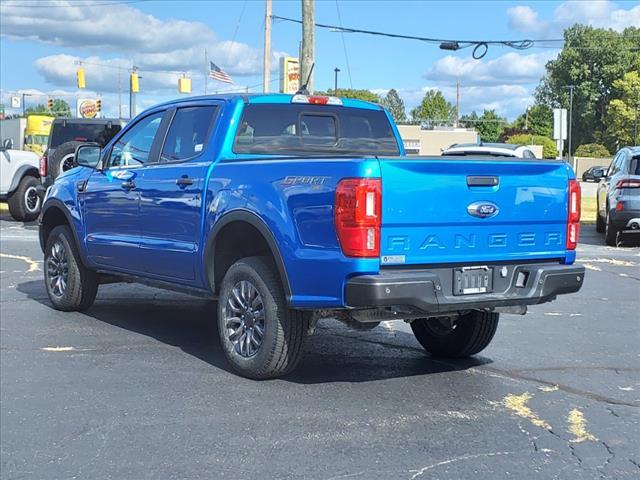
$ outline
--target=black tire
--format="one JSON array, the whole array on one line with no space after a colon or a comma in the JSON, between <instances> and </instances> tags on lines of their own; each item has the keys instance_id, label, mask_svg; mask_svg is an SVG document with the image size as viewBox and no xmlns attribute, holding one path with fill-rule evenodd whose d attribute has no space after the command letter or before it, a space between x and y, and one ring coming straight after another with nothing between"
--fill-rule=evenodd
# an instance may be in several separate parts
<instances>
[{"instance_id":1,"label":"black tire","mask_svg":"<svg viewBox=\"0 0 640 480\"><path fill-rule=\"evenodd\" d=\"M600 233L604 233L605 231L605 222L600 215L599 210L600 212L599 207L597 207L596 212L596 232Z\"/></svg>"},{"instance_id":2,"label":"black tire","mask_svg":"<svg viewBox=\"0 0 640 480\"><path fill-rule=\"evenodd\" d=\"M309 324L309 318L307 313L288 308L281 281L274 265L269 259L261 257L248 257L235 262L225 274L219 293L217 322L221 346L227 359L235 371L245 377L253 379L266 379L279 377L292 371L300 360ZM245 302L247 306L259 302L263 307L256 306L257 315L244 308L243 302L238 302L233 294L234 289L244 286L250 291L247 282L259 295ZM246 338L259 340L257 347ZM248 342L242 351L243 338ZM262 336L260 340L258 326L262 329ZM256 351L251 354L251 348ZM264 312L260 317L259 311Z\"/></svg>"},{"instance_id":3,"label":"black tire","mask_svg":"<svg viewBox=\"0 0 640 480\"><path fill-rule=\"evenodd\" d=\"M42 203L42 198L38 192L38 188L40 183L39 179L29 175L22 177L17 188L10 195L7 200L10 214L15 220L27 222L35 220L39 215Z\"/></svg>"},{"instance_id":4,"label":"black tire","mask_svg":"<svg viewBox=\"0 0 640 480\"><path fill-rule=\"evenodd\" d=\"M609 246L617 246L617 242L618 230L613 223L608 208L607 210L607 217L605 223L605 243Z\"/></svg>"},{"instance_id":5,"label":"black tire","mask_svg":"<svg viewBox=\"0 0 640 480\"><path fill-rule=\"evenodd\" d=\"M73 156L78 146L83 144L83 142L71 141L62 144L56 148L52 156L48 158L48 166L47 164L48 175L53 181L62 173L76 166Z\"/></svg>"},{"instance_id":6,"label":"black tire","mask_svg":"<svg viewBox=\"0 0 640 480\"><path fill-rule=\"evenodd\" d=\"M98 284L97 273L85 268L80 259L73 236L68 226L62 225L54 228L49 235L46 242L44 268L45 287L49 298L55 309L65 311L80 311L88 309L93 303L97 294ZM56 286L55 277L56 272L64 274L66 270L66 281L59 290L60 285Z\"/></svg>"},{"instance_id":7,"label":"black tire","mask_svg":"<svg viewBox=\"0 0 640 480\"><path fill-rule=\"evenodd\" d=\"M499 313L474 310L467 314L457 317L452 328L444 318L423 318L411 322L411 328L416 338L426 351L435 356L455 358L467 357L476 354L488 346L494 336L498 325Z\"/></svg>"}]
</instances>

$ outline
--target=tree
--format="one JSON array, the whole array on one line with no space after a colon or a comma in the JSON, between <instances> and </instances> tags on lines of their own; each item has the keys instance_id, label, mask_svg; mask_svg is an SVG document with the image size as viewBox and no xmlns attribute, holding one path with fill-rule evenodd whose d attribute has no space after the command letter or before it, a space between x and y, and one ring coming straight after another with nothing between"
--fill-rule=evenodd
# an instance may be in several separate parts
<instances>
[{"instance_id":1,"label":"tree","mask_svg":"<svg viewBox=\"0 0 640 480\"><path fill-rule=\"evenodd\" d=\"M525 132L536 135L551 137L553 133L553 110L547 106L537 103L532 106L524 113L517 117L512 126Z\"/></svg>"},{"instance_id":2,"label":"tree","mask_svg":"<svg viewBox=\"0 0 640 480\"><path fill-rule=\"evenodd\" d=\"M316 92L315 95L325 95L356 99L362 100L375 103L380 103L381 101L380 97L376 94L368 90L364 89L330 89L326 92Z\"/></svg>"},{"instance_id":3,"label":"tree","mask_svg":"<svg viewBox=\"0 0 640 480\"><path fill-rule=\"evenodd\" d=\"M420 105L410 111L412 119L425 122L430 125L439 124L452 124L456 116L456 107L446 100L440 91L434 89L427 91Z\"/></svg>"},{"instance_id":4,"label":"tree","mask_svg":"<svg viewBox=\"0 0 640 480\"><path fill-rule=\"evenodd\" d=\"M478 116L475 111L468 115L463 115L460 120L460 123L466 126L475 128L479 135L482 142L497 142L506 125L508 125L506 118L500 116L493 110L484 110L482 115Z\"/></svg>"},{"instance_id":5,"label":"tree","mask_svg":"<svg viewBox=\"0 0 640 480\"><path fill-rule=\"evenodd\" d=\"M395 89L391 89L387 94L382 100L382 105L386 107L396 123L403 123L407 121L404 102Z\"/></svg>"},{"instance_id":6,"label":"tree","mask_svg":"<svg viewBox=\"0 0 640 480\"><path fill-rule=\"evenodd\" d=\"M615 151L625 145L637 145L640 138L639 111L640 107L640 73L637 71L631 71L613 83L614 97L609 103L607 111L606 120L607 127L606 132L606 138L607 144L611 147L611 151Z\"/></svg>"},{"instance_id":7,"label":"tree","mask_svg":"<svg viewBox=\"0 0 640 480\"><path fill-rule=\"evenodd\" d=\"M621 32L582 25L574 25L564 31L564 47L556 59L546 63L546 73L536 91L536 100L541 104L569 108L569 92L566 85L575 85L573 103L573 146L602 140L606 127L607 108L612 98L613 82L640 65L640 51L637 46L640 29L630 27Z\"/></svg>"},{"instance_id":8,"label":"tree","mask_svg":"<svg viewBox=\"0 0 640 480\"><path fill-rule=\"evenodd\" d=\"M575 151L575 156L582 157L586 157L601 158L610 157L611 155L607 148L603 145L595 143L585 144L579 146Z\"/></svg>"},{"instance_id":9,"label":"tree","mask_svg":"<svg viewBox=\"0 0 640 480\"><path fill-rule=\"evenodd\" d=\"M506 139L506 143L521 145L543 145L543 158L556 158L558 153L555 142L551 138L543 136L527 134L518 134L510 137Z\"/></svg>"},{"instance_id":10,"label":"tree","mask_svg":"<svg viewBox=\"0 0 640 480\"><path fill-rule=\"evenodd\" d=\"M34 114L44 114L51 115L57 117L71 117L71 112L69 104L65 101L61 99L54 99L51 112L48 110L44 104L39 104L34 107L30 107L25 110L25 115Z\"/></svg>"}]
</instances>

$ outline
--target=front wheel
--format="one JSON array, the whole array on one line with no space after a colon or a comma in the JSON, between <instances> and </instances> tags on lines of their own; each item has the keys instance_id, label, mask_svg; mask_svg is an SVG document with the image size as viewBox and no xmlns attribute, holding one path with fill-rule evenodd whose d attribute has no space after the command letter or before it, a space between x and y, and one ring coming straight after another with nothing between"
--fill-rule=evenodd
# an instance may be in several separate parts
<instances>
[{"instance_id":1,"label":"front wheel","mask_svg":"<svg viewBox=\"0 0 640 480\"><path fill-rule=\"evenodd\" d=\"M249 257L240 260L233 264L226 273L221 285L218 301L218 331L222 348L227 359L235 371L243 376L254 379L276 378L292 371L301 357L304 342L309 325L308 314L288 308L280 279L272 262L262 257Z\"/></svg>"},{"instance_id":2,"label":"front wheel","mask_svg":"<svg viewBox=\"0 0 640 480\"><path fill-rule=\"evenodd\" d=\"M90 307L93 303L97 294L98 282L96 273L84 267L80 259L71 230L66 226L59 226L54 228L48 236L45 249L44 268L45 285L48 296L55 309L65 311L81 311Z\"/></svg>"},{"instance_id":3,"label":"front wheel","mask_svg":"<svg viewBox=\"0 0 640 480\"><path fill-rule=\"evenodd\" d=\"M478 353L488 346L495 334L499 319L499 313L474 310L466 314L455 317L439 317L418 319L411 322L411 328L416 338L426 351L436 356L457 358L470 356Z\"/></svg>"},{"instance_id":4,"label":"front wheel","mask_svg":"<svg viewBox=\"0 0 640 480\"><path fill-rule=\"evenodd\" d=\"M27 175L21 179L15 191L9 196L8 201L9 210L11 215L15 220L27 222L35 220L38 216L41 208L42 200L38 189L40 182L37 178Z\"/></svg>"}]
</instances>

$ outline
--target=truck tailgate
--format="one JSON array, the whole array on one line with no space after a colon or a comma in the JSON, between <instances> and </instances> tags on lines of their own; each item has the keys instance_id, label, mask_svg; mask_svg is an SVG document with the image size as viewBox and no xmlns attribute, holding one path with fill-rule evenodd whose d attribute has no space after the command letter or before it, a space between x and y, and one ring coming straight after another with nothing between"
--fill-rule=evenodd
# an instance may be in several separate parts
<instances>
[{"instance_id":1,"label":"truck tailgate","mask_svg":"<svg viewBox=\"0 0 640 480\"><path fill-rule=\"evenodd\" d=\"M484 262L554 258L566 257L565 242L568 211L568 167L562 162L538 160L491 159L477 160L446 157L379 158L382 180L381 264L385 265L451 263L462 264L476 264Z\"/></svg>"}]
</instances>

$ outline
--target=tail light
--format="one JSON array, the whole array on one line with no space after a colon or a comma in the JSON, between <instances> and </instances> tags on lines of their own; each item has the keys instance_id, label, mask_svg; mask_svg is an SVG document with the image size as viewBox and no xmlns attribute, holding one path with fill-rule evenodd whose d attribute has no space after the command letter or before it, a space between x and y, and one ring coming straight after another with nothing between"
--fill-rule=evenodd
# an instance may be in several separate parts
<instances>
[{"instance_id":1,"label":"tail light","mask_svg":"<svg viewBox=\"0 0 640 480\"><path fill-rule=\"evenodd\" d=\"M615 188L617 189L636 188L640 188L640 180L632 179L622 179L617 182Z\"/></svg>"},{"instance_id":2,"label":"tail light","mask_svg":"<svg viewBox=\"0 0 640 480\"><path fill-rule=\"evenodd\" d=\"M327 96L309 95L297 94L292 97L291 103L305 103L319 105L342 105L342 100L336 97Z\"/></svg>"},{"instance_id":3,"label":"tail light","mask_svg":"<svg viewBox=\"0 0 640 480\"><path fill-rule=\"evenodd\" d=\"M355 257L379 257L380 252L381 200L381 179L376 179L362 178L358 179L345 179L340 181L336 188L334 218L338 239L344 256Z\"/></svg>"},{"instance_id":4,"label":"tail light","mask_svg":"<svg viewBox=\"0 0 640 480\"><path fill-rule=\"evenodd\" d=\"M570 180L569 183L568 218L566 241L566 248L569 250L575 250L578 243L580 225L581 205L581 190L579 182L576 180Z\"/></svg>"},{"instance_id":5,"label":"tail light","mask_svg":"<svg viewBox=\"0 0 640 480\"><path fill-rule=\"evenodd\" d=\"M47 173L47 154L46 152L40 157L39 166L39 172L41 177L45 177Z\"/></svg>"}]
</instances>

